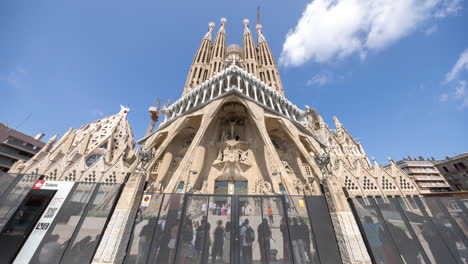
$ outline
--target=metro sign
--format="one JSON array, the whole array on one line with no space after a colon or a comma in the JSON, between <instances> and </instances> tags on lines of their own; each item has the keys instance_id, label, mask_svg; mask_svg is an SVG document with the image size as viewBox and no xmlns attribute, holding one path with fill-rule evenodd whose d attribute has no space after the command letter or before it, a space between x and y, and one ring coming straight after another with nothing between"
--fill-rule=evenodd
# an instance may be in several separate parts
<instances>
[{"instance_id":1,"label":"metro sign","mask_svg":"<svg viewBox=\"0 0 468 264\"><path fill-rule=\"evenodd\" d=\"M44 185L45 181L46 180L37 180L32 189L42 189L40 188Z\"/></svg>"}]
</instances>

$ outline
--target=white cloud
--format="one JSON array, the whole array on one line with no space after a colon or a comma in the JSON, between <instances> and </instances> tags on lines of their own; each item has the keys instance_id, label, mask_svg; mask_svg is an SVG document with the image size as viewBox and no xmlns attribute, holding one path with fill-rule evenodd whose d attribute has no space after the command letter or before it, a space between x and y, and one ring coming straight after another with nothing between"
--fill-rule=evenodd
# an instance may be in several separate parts
<instances>
[{"instance_id":1,"label":"white cloud","mask_svg":"<svg viewBox=\"0 0 468 264\"><path fill-rule=\"evenodd\" d=\"M461 109L468 108L468 96L464 98L462 104L460 106Z\"/></svg>"},{"instance_id":2,"label":"white cloud","mask_svg":"<svg viewBox=\"0 0 468 264\"><path fill-rule=\"evenodd\" d=\"M460 71L464 70L468 70L468 48L464 50L455 64L450 72L446 74L446 81L448 82L452 81L456 78Z\"/></svg>"},{"instance_id":3,"label":"white cloud","mask_svg":"<svg viewBox=\"0 0 468 264\"><path fill-rule=\"evenodd\" d=\"M92 114L95 116L101 117L105 115L104 114L101 110L96 109L92 111Z\"/></svg>"},{"instance_id":4,"label":"white cloud","mask_svg":"<svg viewBox=\"0 0 468 264\"><path fill-rule=\"evenodd\" d=\"M466 93L466 89L467 83L466 81L460 81L458 85L455 89L455 94L456 98L460 98L464 97Z\"/></svg>"},{"instance_id":5,"label":"white cloud","mask_svg":"<svg viewBox=\"0 0 468 264\"><path fill-rule=\"evenodd\" d=\"M330 74L328 73L320 73L313 76L313 77L306 82L306 86L321 86L326 84L330 82L332 78Z\"/></svg>"},{"instance_id":6,"label":"white cloud","mask_svg":"<svg viewBox=\"0 0 468 264\"><path fill-rule=\"evenodd\" d=\"M427 36L429 36L433 34L438 31L438 26L439 25L435 24L431 26L425 30L424 29L424 34Z\"/></svg>"},{"instance_id":7,"label":"white cloud","mask_svg":"<svg viewBox=\"0 0 468 264\"><path fill-rule=\"evenodd\" d=\"M450 96L446 93L444 93L440 95L439 100L440 102L444 102L448 101L449 97Z\"/></svg>"},{"instance_id":8,"label":"white cloud","mask_svg":"<svg viewBox=\"0 0 468 264\"><path fill-rule=\"evenodd\" d=\"M451 71L446 74L445 84L453 85L456 80L456 85L450 97L456 102L459 102L460 104L458 108L462 110L468 107L468 95L467 91L468 85L468 81L465 79L459 78L460 74L464 71L468 71L468 48L463 51L454 65Z\"/></svg>"},{"instance_id":9,"label":"white cloud","mask_svg":"<svg viewBox=\"0 0 468 264\"><path fill-rule=\"evenodd\" d=\"M15 70L11 71L6 75L0 75L0 81L6 82L9 85L14 87L18 87L21 77L27 73L27 71L23 68L20 66L18 66Z\"/></svg>"},{"instance_id":10,"label":"white cloud","mask_svg":"<svg viewBox=\"0 0 468 264\"><path fill-rule=\"evenodd\" d=\"M283 50L279 60L281 64L287 66L296 66L301 65L311 60L318 62L325 62L336 57L341 58L357 53L364 59L368 51L380 50L409 34L416 28L431 19L444 17L458 12L461 0L315 0L308 4L294 29L290 30L283 45Z\"/></svg>"}]
</instances>

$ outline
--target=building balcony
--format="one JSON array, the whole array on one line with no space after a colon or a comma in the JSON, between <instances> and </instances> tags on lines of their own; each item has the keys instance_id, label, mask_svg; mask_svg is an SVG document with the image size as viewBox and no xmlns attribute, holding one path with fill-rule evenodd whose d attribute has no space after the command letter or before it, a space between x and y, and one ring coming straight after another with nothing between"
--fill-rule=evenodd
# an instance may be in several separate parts
<instances>
[{"instance_id":1,"label":"building balcony","mask_svg":"<svg viewBox=\"0 0 468 264\"><path fill-rule=\"evenodd\" d=\"M439 176L415 176L413 177L415 181L444 181L444 178Z\"/></svg>"},{"instance_id":2,"label":"building balcony","mask_svg":"<svg viewBox=\"0 0 468 264\"><path fill-rule=\"evenodd\" d=\"M439 174L439 171L435 169L426 168L424 169L414 169L406 170L406 172L411 173L416 173L427 174L431 173L435 174Z\"/></svg>"},{"instance_id":3,"label":"building balcony","mask_svg":"<svg viewBox=\"0 0 468 264\"><path fill-rule=\"evenodd\" d=\"M449 188L450 186L449 184L445 183L418 183L418 186L421 188Z\"/></svg>"}]
</instances>

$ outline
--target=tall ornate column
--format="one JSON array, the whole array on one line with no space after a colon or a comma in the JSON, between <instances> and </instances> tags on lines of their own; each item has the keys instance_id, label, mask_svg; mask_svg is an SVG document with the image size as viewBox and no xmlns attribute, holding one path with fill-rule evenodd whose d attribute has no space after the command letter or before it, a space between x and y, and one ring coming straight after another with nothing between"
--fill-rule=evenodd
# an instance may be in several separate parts
<instances>
[{"instance_id":1,"label":"tall ornate column","mask_svg":"<svg viewBox=\"0 0 468 264\"><path fill-rule=\"evenodd\" d=\"M328 167L330 160L329 154L327 153L317 156L316 155L315 159L321 170L323 175L322 183L330 213L343 263L357 264L360 263L372 263L372 262L366 247L364 241L345 194L336 176L332 174Z\"/></svg>"},{"instance_id":2,"label":"tall ornate column","mask_svg":"<svg viewBox=\"0 0 468 264\"><path fill-rule=\"evenodd\" d=\"M150 152L141 150L139 153L141 166L132 172L124 188L102 238L92 262L95 264L122 263L126 253L126 249L129 241L133 224L140 202L146 178L144 171L144 166L152 159L152 155Z\"/></svg>"}]
</instances>

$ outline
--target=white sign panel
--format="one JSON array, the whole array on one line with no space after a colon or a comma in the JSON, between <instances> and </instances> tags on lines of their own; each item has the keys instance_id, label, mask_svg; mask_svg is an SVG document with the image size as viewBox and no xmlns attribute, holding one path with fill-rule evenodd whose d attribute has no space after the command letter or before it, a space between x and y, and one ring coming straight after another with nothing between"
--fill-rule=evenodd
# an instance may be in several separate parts
<instances>
[{"instance_id":1,"label":"white sign panel","mask_svg":"<svg viewBox=\"0 0 468 264\"><path fill-rule=\"evenodd\" d=\"M50 181L38 180L32 189L51 190L57 190L57 191L31 233L15 259L14 264L24 264L29 263L34 254L46 233L64 202L67 197L72 189L75 183L73 182L54 181Z\"/></svg>"},{"instance_id":2,"label":"white sign panel","mask_svg":"<svg viewBox=\"0 0 468 264\"><path fill-rule=\"evenodd\" d=\"M141 202L141 206L147 207L149 206L151 201L152 195L143 195L142 201Z\"/></svg>"}]
</instances>

